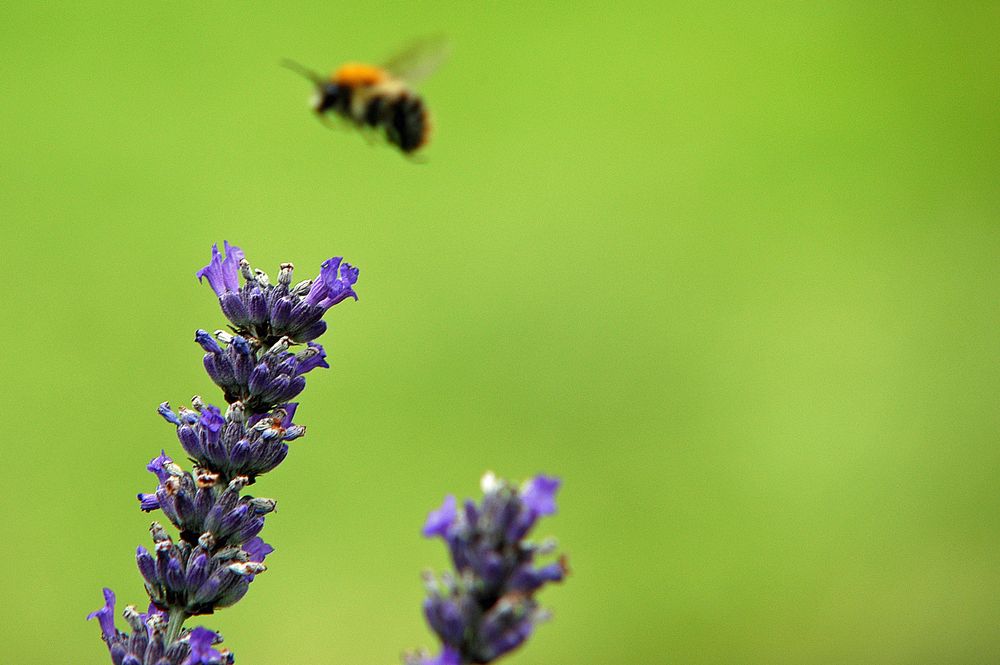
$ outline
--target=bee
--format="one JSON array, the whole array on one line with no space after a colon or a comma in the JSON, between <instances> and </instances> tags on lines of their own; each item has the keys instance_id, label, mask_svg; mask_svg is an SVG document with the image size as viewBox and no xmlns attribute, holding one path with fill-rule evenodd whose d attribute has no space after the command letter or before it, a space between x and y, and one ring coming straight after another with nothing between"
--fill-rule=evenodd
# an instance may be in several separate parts
<instances>
[{"instance_id":1,"label":"bee","mask_svg":"<svg viewBox=\"0 0 1000 665\"><path fill-rule=\"evenodd\" d=\"M325 123L332 116L340 117L360 129L371 129L382 133L387 141L408 155L426 145L430 132L430 118L424 99L410 87L432 73L443 61L447 55L447 44L442 38L435 38L417 42L381 66L355 62L346 63L333 72L327 79L291 60L284 61L283 65L304 76L317 87L311 107Z\"/></svg>"}]
</instances>

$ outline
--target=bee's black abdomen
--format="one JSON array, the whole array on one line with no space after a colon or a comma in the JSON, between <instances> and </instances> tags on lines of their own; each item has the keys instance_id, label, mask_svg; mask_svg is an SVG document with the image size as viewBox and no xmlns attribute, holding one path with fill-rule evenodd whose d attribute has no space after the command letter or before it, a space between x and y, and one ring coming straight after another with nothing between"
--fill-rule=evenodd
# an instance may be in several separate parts
<instances>
[{"instance_id":1,"label":"bee's black abdomen","mask_svg":"<svg viewBox=\"0 0 1000 665\"><path fill-rule=\"evenodd\" d=\"M410 152L420 147L425 141L428 128L426 110L420 96L403 95L391 103L387 111L386 133L390 142L396 145L404 152Z\"/></svg>"},{"instance_id":2,"label":"bee's black abdomen","mask_svg":"<svg viewBox=\"0 0 1000 665\"><path fill-rule=\"evenodd\" d=\"M367 102L362 119L366 125L373 127L377 127L385 122L387 106L384 97L376 96Z\"/></svg>"}]
</instances>

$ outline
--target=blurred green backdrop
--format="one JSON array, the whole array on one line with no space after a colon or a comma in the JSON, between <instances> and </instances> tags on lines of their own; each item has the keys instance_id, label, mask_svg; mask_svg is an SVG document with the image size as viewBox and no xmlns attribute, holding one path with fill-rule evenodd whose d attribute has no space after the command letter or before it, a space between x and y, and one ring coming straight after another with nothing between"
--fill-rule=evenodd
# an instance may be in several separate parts
<instances>
[{"instance_id":1,"label":"blurred green backdrop","mask_svg":"<svg viewBox=\"0 0 1000 665\"><path fill-rule=\"evenodd\" d=\"M144 598L132 552L149 538L133 494L153 487L143 465L161 449L182 456L171 430L154 413L159 401L218 396L202 370L192 331L222 325L212 292L193 279L213 243L229 238L270 271L290 259L304 278L329 254L344 254L361 267L360 302L341 305L331 314L332 371L312 377L299 414L311 432L256 490L281 501L264 534L278 549L242 603L203 622L223 633L241 663L391 664L405 648L435 645L420 616L420 569L446 565L441 546L417 536L426 513L447 492L475 495L484 469L517 478L542 470L564 477L560 514L543 525L570 553L573 577L542 595L556 615L510 663L983 663L1000 661L1000 499L998 429L1000 11L996 3L645 3L365 4L23 3L1 9L0 192L4 273L3 402L6 407L1 633L4 663L107 663L97 626L82 620L112 585L122 605ZM309 85L276 64L287 56L324 70L349 59L380 60L415 36L448 34L454 56L423 88L437 128L424 165L318 124L308 111Z\"/></svg>"}]
</instances>

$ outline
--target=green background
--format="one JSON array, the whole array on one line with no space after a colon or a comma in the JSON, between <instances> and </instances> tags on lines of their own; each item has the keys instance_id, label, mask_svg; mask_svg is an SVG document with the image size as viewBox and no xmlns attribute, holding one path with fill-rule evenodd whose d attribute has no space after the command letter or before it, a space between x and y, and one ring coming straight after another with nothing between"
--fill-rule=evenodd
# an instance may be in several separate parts
<instances>
[{"instance_id":1,"label":"green background","mask_svg":"<svg viewBox=\"0 0 1000 665\"><path fill-rule=\"evenodd\" d=\"M203 621L223 633L241 663L391 664L405 648L436 645L421 617L419 570L445 566L444 548L417 535L425 515L447 492L475 496L484 470L519 479L542 470L564 478L559 515L541 524L570 554L572 578L541 595L556 617L508 662L521 665L655 663L994 663L1000 661L1000 450L998 443L1000 232L1000 10L996 3L595 3L313 4L123 3L22 3L1 9L0 212L3 269L4 543L0 621L3 663L107 663L96 625L82 620L111 585L124 605L144 598L132 552L149 538L133 494L153 488L144 464L162 448L182 459L179 444L154 409L164 399L178 407L194 393L220 400L202 369L193 330L223 325L212 292L193 278L215 241L237 242L259 268L293 260L304 279L328 256L341 253L361 267L360 302L340 304L329 316L332 370L312 374L298 414L310 433L254 491L281 501L263 534L278 549L245 601ZM276 65L285 56L326 71L346 60L380 61L415 36L448 34L454 55L421 89L435 117L435 134L421 165L349 131L328 131L310 115L308 83Z\"/></svg>"}]
</instances>

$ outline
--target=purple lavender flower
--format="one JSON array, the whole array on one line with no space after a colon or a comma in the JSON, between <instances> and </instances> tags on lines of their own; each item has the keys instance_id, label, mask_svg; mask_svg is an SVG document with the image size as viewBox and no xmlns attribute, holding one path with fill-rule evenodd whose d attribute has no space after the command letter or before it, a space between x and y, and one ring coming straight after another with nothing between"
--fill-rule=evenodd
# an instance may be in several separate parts
<instances>
[{"instance_id":1,"label":"purple lavender flower","mask_svg":"<svg viewBox=\"0 0 1000 665\"><path fill-rule=\"evenodd\" d=\"M457 517L456 504L456 498L452 495L447 495L442 506L437 510L430 513L421 534L427 537L431 537L435 535L445 536Z\"/></svg>"},{"instance_id":2,"label":"purple lavender flower","mask_svg":"<svg viewBox=\"0 0 1000 665\"><path fill-rule=\"evenodd\" d=\"M165 640L165 630L168 624L167 616L151 604L147 612L141 613L133 606L126 607L123 614L132 631L126 632L117 629L114 622L115 596L111 589L104 589L105 605L89 615L88 619L97 618L102 630L102 638L107 644L113 665L184 665L204 662L219 665L234 662L228 650L214 651L217 660L191 661L194 634L203 629L197 628L191 632L183 631L178 640L168 645ZM221 640L212 632L213 641L217 643Z\"/></svg>"},{"instance_id":3,"label":"purple lavender flower","mask_svg":"<svg viewBox=\"0 0 1000 665\"><path fill-rule=\"evenodd\" d=\"M186 453L202 468L217 473L222 483L243 475L252 483L257 476L273 469L284 460L288 452L287 443L303 436L307 428L291 423L298 403L281 404L269 412L248 417L241 402L232 403L224 417L217 407L202 402L198 397L193 401L194 411L181 407L178 413L174 413L166 402L157 409L164 419L176 426L178 438Z\"/></svg>"},{"instance_id":4,"label":"purple lavender flower","mask_svg":"<svg viewBox=\"0 0 1000 665\"><path fill-rule=\"evenodd\" d=\"M161 611L169 613L181 612L187 616L210 614L217 609L232 605L246 594L255 576L267 570L262 559L274 549L256 537L242 546L234 545L221 548L210 533L203 534L196 544L183 540L174 543L159 523L154 522L151 527L154 543L153 553L141 546L137 548L136 561L152 603Z\"/></svg>"},{"instance_id":5,"label":"purple lavender flower","mask_svg":"<svg viewBox=\"0 0 1000 665\"><path fill-rule=\"evenodd\" d=\"M147 467L154 471L158 463L172 469L164 478L158 473L159 484L154 493L138 493L141 509L147 513L160 508L180 533L180 537L190 543L197 543L202 534L210 533L219 547L247 542L259 533L264 524L264 516L276 508L276 500L247 495L240 497L240 491L250 482L247 476L235 476L224 488L220 482L220 474L198 469L196 476L179 468L161 454Z\"/></svg>"},{"instance_id":6,"label":"purple lavender flower","mask_svg":"<svg viewBox=\"0 0 1000 665\"><path fill-rule=\"evenodd\" d=\"M97 619L114 665L221 665L234 662L229 650L215 648L222 639L208 628L185 629L182 624L192 616L211 614L242 599L256 576L266 570L264 560L274 549L259 537L267 515L275 510L276 500L242 493L247 486L285 460L289 442L304 435L305 427L292 423L298 404L290 401L305 389L305 374L316 368L328 368L324 347L311 341L325 331L324 312L350 296L359 271L337 258L325 261L318 278L291 287L292 264L283 264L275 286L262 271L252 271L241 249L225 242L223 254L213 245L211 262L197 273L198 280L208 280L236 334L198 330L194 340L205 350L204 366L230 406L224 411L195 397L191 409L172 410L166 401L157 408L160 415L175 427L179 441L195 467L186 472L163 451L146 466L157 480L152 492L137 494L141 511L160 510L180 533L173 539L157 521L152 524L153 550L139 546L135 558L151 603L146 614L129 607L123 612L133 632L120 632L114 625L115 595L105 588L105 605L87 617Z\"/></svg>"},{"instance_id":7,"label":"purple lavender flower","mask_svg":"<svg viewBox=\"0 0 1000 665\"><path fill-rule=\"evenodd\" d=\"M220 652L212 647L221 639L218 634L202 627L197 627L191 631L189 638L190 654L183 665L215 665L219 663L232 662L227 659L227 651Z\"/></svg>"},{"instance_id":8,"label":"purple lavender flower","mask_svg":"<svg viewBox=\"0 0 1000 665\"><path fill-rule=\"evenodd\" d=\"M105 641L109 643L119 636L114 621L114 611L116 602L116 598L114 593L111 589L105 588L103 592L105 599L105 605L101 608L91 613L87 616L87 620L97 618L102 632L102 636Z\"/></svg>"},{"instance_id":9,"label":"purple lavender flower","mask_svg":"<svg viewBox=\"0 0 1000 665\"><path fill-rule=\"evenodd\" d=\"M320 336L326 330L326 323L321 319L327 310L347 298L358 299L353 287L358 278L358 269L343 261L341 257L333 257L323 262L319 275L314 279L304 281L292 286L293 265L289 263L281 264L276 284L272 284L267 274L260 270L253 270L240 249L225 243L226 256L224 260L214 245L211 262L197 273L198 279L207 278L211 287L219 298L222 311L241 337L258 339L263 347L269 347L285 336L299 343L308 342ZM244 277L244 286L238 286L238 274Z\"/></svg>"},{"instance_id":10,"label":"purple lavender flower","mask_svg":"<svg viewBox=\"0 0 1000 665\"><path fill-rule=\"evenodd\" d=\"M212 246L212 258L209 264L197 272L196 275L200 281L204 278L208 279L209 284L216 294L221 297L226 293L238 290L238 273L240 264L244 259L244 253L239 247L231 246L224 240L225 258L220 253L216 244Z\"/></svg>"},{"instance_id":11,"label":"purple lavender flower","mask_svg":"<svg viewBox=\"0 0 1000 665\"><path fill-rule=\"evenodd\" d=\"M207 372L212 379L224 392L226 401L230 403L240 401L246 410L257 414L266 412L277 405L289 401L300 393L305 387L305 374L318 367L328 368L325 349L319 344L310 342L303 350L296 353L287 352L293 341L288 337L282 337L263 353L256 354L248 341L240 336L234 336L219 330L215 337L227 344L224 350L210 334L203 330L197 330L195 340L206 352L203 361Z\"/></svg>"},{"instance_id":12,"label":"purple lavender flower","mask_svg":"<svg viewBox=\"0 0 1000 665\"><path fill-rule=\"evenodd\" d=\"M428 595L424 602L424 616L443 644L442 652L433 658L423 654L412 654L406 658L407 665L462 665L491 662L521 645L530 635L536 624L548 616L539 607L533 595L547 583L561 581L568 571L565 558L537 567L534 557L551 553L555 543L532 544L523 540L541 516L555 513L555 496L561 481L552 477L539 475L528 481L519 489L489 473L483 479L482 487L485 495L479 506L467 499L461 511L457 510L455 498L449 494L440 508L429 513L422 532L425 537L442 537L449 549L456 572L427 578Z\"/></svg>"},{"instance_id":13,"label":"purple lavender flower","mask_svg":"<svg viewBox=\"0 0 1000 665\"><path fill-rule=\"evenodd\" d=\"M561 482L556 478L538 475L527 483L521 494L522 501L537 515L550 515L556 513L555 496Z\"/></svg>"}]
</instances>

